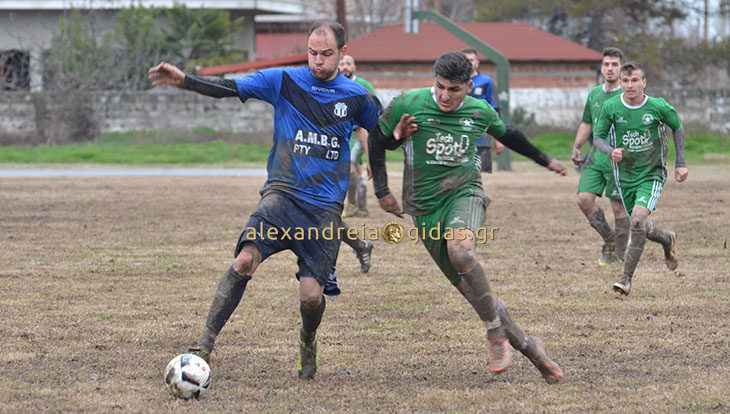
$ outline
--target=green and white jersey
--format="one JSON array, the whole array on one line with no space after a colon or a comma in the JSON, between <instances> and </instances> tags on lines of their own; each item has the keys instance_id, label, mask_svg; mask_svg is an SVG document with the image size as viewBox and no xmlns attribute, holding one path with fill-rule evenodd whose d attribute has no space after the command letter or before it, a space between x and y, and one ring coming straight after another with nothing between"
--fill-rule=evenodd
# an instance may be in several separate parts
<instances>
[{"instance_id":1,"label":"green and white jersey","mask_svg":"<svg viewBox=\"0 0 730 414\"><path fill-rule=\"evenodd\" d=\"M450 201L449 196L455 189L471 188L482 192L479 158L476 154L476 141L485 133L501 138L505 132L505 126L496 112L487 101L466 96L462 104L452 112L442 112L437 104L433 88L424 88L405 93L393 99L387 109L381 116L379 122L382 132L389 137L403 114L414 116L418 128L414 135L404 140L403 208L406 213L416 216L432 213Z\"/></svg>"},{"instance_id":2,"label":"green and white jersey","mask_svg":"<svg viewBox=\"0 0 730 414\"><path fill-rule=\"evenodd\" d=\"M676 130L680 128L681 124L676 110L662 98L658 98L646 96L644 100L640 105L632 106L626 103L622 94L605 102L598 121L594 125L594 136L606 139L613 148L625 148L622 161L614 166L614 174L618 174L620 186L632 186L647 180L666 180L666 170L667 138L664 125Z\"/></svg>"},{"instance_id":3,"label":"green and white jersey","mask_svg":"<svg viewBox=\"0 0 730 414\"><path fill-rule=\"evenodd\" d=\"M592 88L588 95L585 106L582 118L582 122L589 124L595 125L600 115L603 103L607 100L622 93L620 85L609 91L605 91L605 83ZM586 166L595 165L601 170L611 171L611 159L600 151L596 149L595 145L591 147L589 156L586 162Z\"/></svg>"}]
</instances>

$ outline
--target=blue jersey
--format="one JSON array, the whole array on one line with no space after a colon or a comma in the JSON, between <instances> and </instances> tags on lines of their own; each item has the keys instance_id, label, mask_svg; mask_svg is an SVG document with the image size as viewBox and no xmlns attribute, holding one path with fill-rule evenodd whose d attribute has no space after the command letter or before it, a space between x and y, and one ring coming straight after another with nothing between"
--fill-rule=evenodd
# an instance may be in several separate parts
<instances>
[{"instance_id":1,"label":"blue jersey","mask_svg":"<svg viewBox=\"0 0 730 414\"><path fill-rule=\"evenodd\" d=\"M267 69L235 79L239 94L243 98L254 98L268 102L275 107L273 144L267 163L268 178L263 190L276 188L314 205L341 208L348 187L350 158L349 145L350 133L354 125L360 125L369 130L378 122L378 111L365 88L339 74L335 79L325 82L315 79L308 67Z\"/></svg>"},{"instance_id":2,"label":"blue jersey","mask_svg":"<svg viewBox=\"0 0 730 414\"><path fill-rule=\"evenodd\" d=\"M472 89L469 93L469 95L479 99L487 100L486 101L495 108L499 107L499 105L495 105L494 100L494 91L493 82L492 78L487 75L476 73L478 74L471 78L473 85Z\"/></svg>"},{"instance_id":3,"label":"blue jersey","mask_svg":"<svg viewBox=\"0 0 730 414\"><path fill-rule=\"evenodd\" d=\"M478 72L475 76L471 78L473 85L472 90L467 94L476 98L486 100L494 109L499 108L499 104L495 105L494 98L494 94L493 81L491 77ZM489 142L485 134L479 138L476 144L479 147L488 146Z\"/></svg>"}]
</instances>

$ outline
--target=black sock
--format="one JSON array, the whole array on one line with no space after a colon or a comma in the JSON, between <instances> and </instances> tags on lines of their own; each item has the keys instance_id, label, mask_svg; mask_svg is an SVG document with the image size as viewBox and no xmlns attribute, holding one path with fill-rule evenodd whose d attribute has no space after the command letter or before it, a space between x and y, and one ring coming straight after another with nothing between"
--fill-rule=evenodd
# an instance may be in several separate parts
<instances>
[{"instance_id":1,"label":"black sock","mask_svg":"<svg viewBox=\"0 0 730 414\"><path fill-rule=\"evenodd\" d=\"M642 228L640 229L633 229L632 228L624 263L624 276L631 279L634 273L640 258L642 254L646 239L646 230Z\"/></svg>"},{"instance_id":2,"label":"black sock","mask_svg":"<svg viewBox=\"0 0 730 414\"><path fill-rule=\"evenodd\" d=\"M240 302L248 282L252 276L238 274L231 266L221 279L209 309L204 332L198 344L205 349L211 350L218 334L232 314Z\"/></svg>"},{"instance_id":3,"label":"black sock","mask_svg":"<svg viewBox=\"0 0 730 414\"><path fill-rule=\"evenodd\" d=\"M317 329L321 322L326 306L326 301L324 296L322 296L322 300L319 306L315 310L310 310L305 307L303 303L300 303L300 311L302 318L301 336L303 340L310 341L313 337Z\"/></svg>"}]
</instances>

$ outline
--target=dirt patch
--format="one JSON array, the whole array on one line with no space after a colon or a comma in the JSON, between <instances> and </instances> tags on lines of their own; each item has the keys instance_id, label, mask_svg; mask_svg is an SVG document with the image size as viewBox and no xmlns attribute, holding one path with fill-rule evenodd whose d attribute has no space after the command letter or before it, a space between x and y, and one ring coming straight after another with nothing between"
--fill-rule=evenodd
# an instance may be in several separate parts
<instances>
[{"instance_id":1,"label":"dirt patch","mask_svg":"<svg viewBox=\"0 0 730 414\"><path fill-rule=\"evenodd\" d=\"M315 380L303 382L296 377L297 335L299 320L295 257L286 251L262 263L239 306L220 336L212 363L213 383L200 401L177 401L166 392L161 374L168 361L198 339L217 281L230 264L237 236L256 205L263 178L162 178L0 179L0 294L3 304L0 334L3 339L1 411L167 412L185 410L244 412L493 411L516 412L557 411L661 412L722 410L730 404L730 261L726 243L730 213L730 166L692 168L688 183L668 182L653 218L664 229L678 232L680 268L672 273L664 267L661 247L648 241L629 298L618 298L610 289L621 269L597 267L601 241L574 204L577 174L562 179L518 163L519 172L485 175L485 188L492 199L486 225L499 228L494 239L477 249L494 289L510 309L513 319L531 334L540 336L567 376L563 384L548 387L525 358L516 354L514 366L502 376L489 373L483 327L470 307L446 281L421 245L376 243L371 272L361 276L355 256L343 246L338 271L343 295L330 299L320 331L320 369ZM412 222L384 215L371 197L369 218L348 220L352 226L378 226L394 220L409 228Z\"/></svg>"}]
</instances>

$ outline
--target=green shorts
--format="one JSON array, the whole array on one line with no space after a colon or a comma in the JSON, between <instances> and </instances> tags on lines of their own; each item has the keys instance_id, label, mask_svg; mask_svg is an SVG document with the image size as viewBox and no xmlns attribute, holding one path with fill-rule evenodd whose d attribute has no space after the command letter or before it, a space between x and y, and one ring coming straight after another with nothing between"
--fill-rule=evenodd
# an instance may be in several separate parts
<instances>
[{"instance_id":1,"label":"green shorts","mask_svg":"<svg viewBox=\"0 0 730 414\"><path fill-rule=\"evenodd\" d=\"M613 174L610 168L606 170L600 167L596 164L591 164L584 167L581 172L578 187L578 193L582 192L595 194L600 197L605 191L606 197L613 200L620 200L620 196L616 186Z\"/></svg>"},{"instance_id":2,"label":"green shorts","mask_svg":"<svg viewBox=\"0 0 730 414\"><path fill-rule=\"evenodd\" d=\"M655 209L658 200L663 190L663 181L657 180L647 180L633 186L622 186L619 190L623 200L624 205L629 215L631 216L634 206L639 205L644 207L651 211Z\"/></svg>"},{"instance_id":3,"label":"green shorts","mask_svg":"<svg viewBox=\"0 0 730 414\"><path fill-rule=\"evenodd\" d=\"M353 132L350 138L350 155L351 163L358 165L362 165L363 161L364 149L358 137L357 133Z\"/></svg>"},{"instance_id":4,"label":"green shorts","mask_svg":"<svg viewBox=\"0 0 730 414\"><path fill-rule=\"evenodd\" d=\"M455 190L453 195L436 211L430 214L413 217L414 224L418 229L420 239L440 269L453 285L456 286L461 283L461 277L451 262L448 254L447 241L459 237L455 229L465 228L469 229L477 236L477 240L481 240L481 233L487 231L482 226L486 217L486 208L489 202L488 198L480 188L464 189Z\"/></svg>"}]
</instances>

